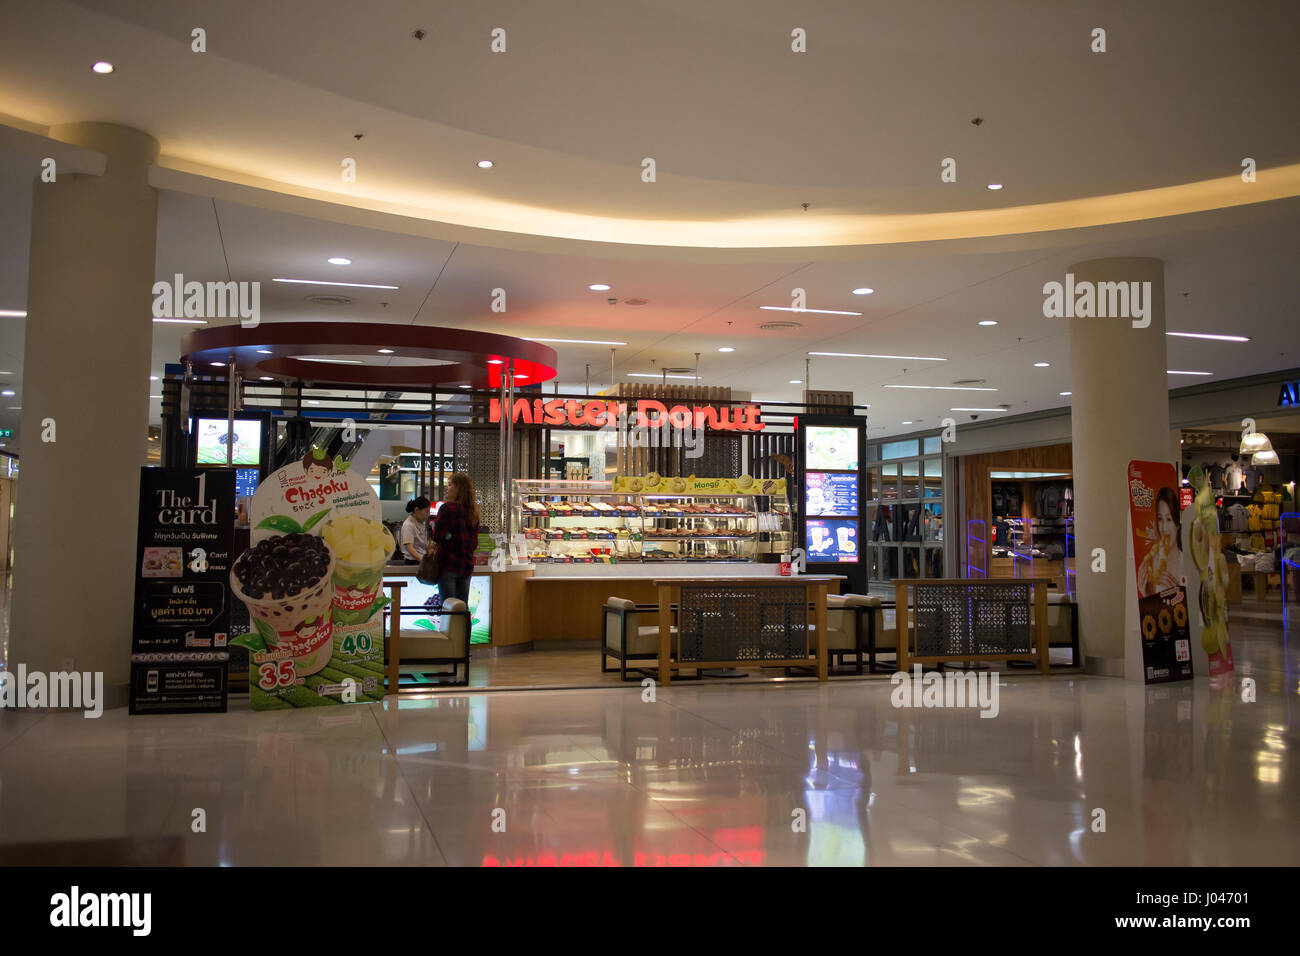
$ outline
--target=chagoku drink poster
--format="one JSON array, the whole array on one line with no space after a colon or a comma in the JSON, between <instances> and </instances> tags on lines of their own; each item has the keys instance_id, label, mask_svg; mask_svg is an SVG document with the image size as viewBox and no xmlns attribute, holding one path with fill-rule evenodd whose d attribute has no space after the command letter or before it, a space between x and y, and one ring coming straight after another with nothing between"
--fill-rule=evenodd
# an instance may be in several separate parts
<instances>
[{"instance_id":1,"label":"chagoku drink poster","mask_svg":"<svg viewBox=\"0 0 1300 956\"><path fill-rule=\"evenodd\" d=\"M1187 581L1183 573L1183 556L1181 546L1181 514L1177 474L1172 464L1165 462L1131 461L1127 469L1133 553L1136 571L1142 658L1146 684L1192 679L1192 670L1189 619L1186 597Z\"/></svg>"},{"instance_id":2,"label":"chagoku drink poster","mask_svg":"<svg viewBox=\"0 0 1300 956\"><path fill-rule=\"evenodd\" d=\"M231 641L248 649L250 657L250 698L253 710L282 709L379 700L384 695L382 609L388 602L382 591L383 568L393 555L394 540L382 523L379 500L364 478L340 459L332 460L315 448L302 458L272 473L259 486L251 502L251 547L236 560L229 578L233 593L247 606L254 630Z\"/></svg>"}]
</instances>

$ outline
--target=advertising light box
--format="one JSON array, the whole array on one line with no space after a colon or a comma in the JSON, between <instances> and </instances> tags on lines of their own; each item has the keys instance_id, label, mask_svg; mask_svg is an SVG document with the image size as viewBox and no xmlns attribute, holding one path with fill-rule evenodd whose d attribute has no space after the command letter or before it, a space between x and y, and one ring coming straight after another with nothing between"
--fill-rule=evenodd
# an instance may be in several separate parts
<instances>
[{"instance_id":1,"label":"advertising light box","mask_svg":"<svg viewBox=\"0 0 1300 956\"><path fill-rule=\"evenodd\" d=\"M855 563L859 561L858 542L858 518L842 519L808 519L806 523L806 541L805 546L809 562L826 563Z\"/></svg>"},{"instance_id":2,"label":"advertising light box","mask_svg":"<svg viewBox=\"0 0 1300 956\"><path fill-rule=\"evenodd\" d=\"M228 421L224 419L199 418L196 425L197 465L226 465L227 459ZM234 450L232 464L236 465L255 466L260 464L261 434L261 420L236 419L233 424Z\"/></svg>"},{"instance_id":3,"label":"advertising light box","mask_svg":"<svg viewBox=\"0 0 1300 956\"><path fill-rule=\"evenodd\" d=\"M804 466L806 471L855 471L859 468L858 455L858 430L851 427L809 425L805 431L805 457Z\"/></svg>"},{"instance_id":4,"label":"advertising light box","mask_svg":"<svg viewBox=\"0 0 1300 956\"><path fill-rule=\"evenodd\" d=\"M857 473L829 473L807 472L806 477L806 515L811 516L856 516L859 512L858 485L859 477Z\"/></svg>"}]
</instances>

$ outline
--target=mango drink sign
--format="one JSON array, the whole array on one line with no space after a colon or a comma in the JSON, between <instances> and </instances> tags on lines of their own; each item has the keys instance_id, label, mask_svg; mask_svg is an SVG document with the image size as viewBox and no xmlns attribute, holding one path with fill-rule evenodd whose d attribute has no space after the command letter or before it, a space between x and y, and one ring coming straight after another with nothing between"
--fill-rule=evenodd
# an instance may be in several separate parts
<instances>
[{"instance_id":1,"label":"mango drink sign","mask_svg":"<svg viewBox=\"0 0 1300 956\"><path fill-rule=\"evenodd\" d=\"M1165 462L1131 461L1127 470L1130 505L1132 544L1136 571L1142 659L1146 684L1191 679L1192 671L1188 607L1186 599L1187 583L1183 570L1180 497L1174 465Z\"/></svg>"},{"instance_id":2,"label":"mango drink sign","mask_svg":"<svg viewBox=\"0 0 1300 956\"><path fill-rule=\"evenodd\" d=\"M382 523L379 500L362 475L315 448L302 459L273 472L259 486L251 501L251 547L234 562L230 578L232 591L247 606L254 630L230 641L250 650L250 700L255 711L380 700L384 694L382 610L388 601L382 590L382 571L394 552L394 540Z\"/></svg>"}]
</instances>

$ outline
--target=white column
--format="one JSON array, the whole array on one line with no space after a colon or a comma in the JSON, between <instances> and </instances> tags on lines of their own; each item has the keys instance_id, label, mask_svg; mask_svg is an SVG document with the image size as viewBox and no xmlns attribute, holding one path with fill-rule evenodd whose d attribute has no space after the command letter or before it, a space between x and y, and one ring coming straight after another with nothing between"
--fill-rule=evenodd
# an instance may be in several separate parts
<instances>
[{"instance_id":1,"label":"white column","mask_svg":"<svg viewBox=\"0 0 1300 956\"><path fill-rule=\"evenodd\" d=\"M151 310L155 263L157 193L147 182L148 167L158 159L158 141L136 130L106 123L80 123L52 128L50 137L107 155L104 176L63 174L55 182L34 184L21 422L22 484L15 520L15 560L9 667L25 662L30 670L60 671L68 660L78 671L103 671L109 705L124 703L129 670L140 470L147 427L152 333ZM52 427L55 441L43 441Z\"/></svg>"},{"instance_id":2,"label":"white column","mask_svg":"<svg viewBox=\"0 0 1300 956\"><path fill-rule=\"evenodd\" d=\"M1085 282L1150 282L1149 325L1135 329L1130 318L1075 317L1069 320L1077 584L1082 650L1088 672L1142 680L1141 667L1124 666L1126 656L1141 648L1128 638L1137 632L1137 611L1127 603L1137 598L1127 531L1128 499L1125 468L1130 460L1166 461L1171 451L1167 386L1163 262L1149 258L1115 258L1085 261L1070 267L1076 290ZM1092 572L1097 548L1104 549L1106 572Z\"/></svg>"}]
</instances>

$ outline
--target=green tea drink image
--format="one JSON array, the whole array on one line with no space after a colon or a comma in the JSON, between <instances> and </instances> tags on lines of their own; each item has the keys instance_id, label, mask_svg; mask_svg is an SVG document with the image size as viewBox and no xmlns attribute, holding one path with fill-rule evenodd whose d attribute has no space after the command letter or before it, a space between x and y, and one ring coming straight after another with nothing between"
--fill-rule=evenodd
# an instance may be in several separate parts
<instances>
[{"instance_id":1,"label":"green tea drink image","mask_svg":"<svg viewBox=\"0 0 1300 956\"><path fill-rule=\"evenodd\" d=\"M334 588L332 578L336 559L323 540L311 534L294 533L266 538L240 556L232 568L230 579L232 591L246 606L270 652L287 652L294 662L296 676L303 677L313 675L328 664L333 648L333 629L330 612Z\"/></svg>"},{"instance_id":2,"label":"green tea drink image","mask_svg":"<svg viewBox=\"0 0 1300 956\"><path fill-rule=\"evenodd\" d=\"M393 554L395 544L392 536L381 522L354 515L347 515L328 522L322 528L321 535L336 557L333 573L333 621L340 625L363 623L370 618L382 584L383 569Z\"/></svg>"}]
</instances>

